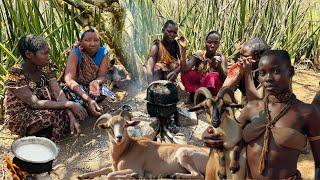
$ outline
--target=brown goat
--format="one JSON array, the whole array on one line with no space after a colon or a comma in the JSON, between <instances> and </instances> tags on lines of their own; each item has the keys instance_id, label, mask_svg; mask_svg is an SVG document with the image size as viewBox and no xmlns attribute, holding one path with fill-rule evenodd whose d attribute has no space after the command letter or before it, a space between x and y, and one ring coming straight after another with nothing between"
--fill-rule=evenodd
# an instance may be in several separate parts
<instances>
[{"instance_id":1,"label":"brown goat","mask_svg":"<svg viewBox=\"0 0 320 180\"><path fill-rule=\"evenodd\" d=\"M127 127L137 125L140 121L132 120L131 114L127 111L123 111L118 115L113 117L109 114L104 114L96 121L96 125L101 129L107 130L110 143L110 159L113 167L113 171L107 175L107 179L113 179L148 178L166 177L168 176L177 178L198 179L202 179L208 159L208 151L198 147L190 145L168 144L155 142L146 138L135 138L128 136ZM108 170L105 168L97 171L84 174L78 177L82 179L87 178L91 178L108 173Z\"/></svg>"},{"instance_id":2,"label":"brown goat","mask_svg":"<svg viewBox=\"0 0 320 180\"><path fill-rule=\"evenodd\" d=\"M213 126L215 132L221 134L224 143L223 145L223 149L211 149L208 162L206 167L206 171L205 178L209 180L218 179L226 179L228 174L232 173L232 179L245 179L246 165L246 150L243 146L239 144L242 138L241 135L241 128L240 123L236 120L234 108L239 108L243 106L236 104L233 91L228 88L222 88L215 99L209 98L200 103L188 110L191 111L196 111L201 109L205 109L207 121ZM211 94L205 94L211 92L207 91L201 91L204 93L196 93L196 95L201 95L210 98ZM229 173L227 173L226 166L229 163ZM199 99L196 96L195 99Z\"/></svg>"}]
</instances>

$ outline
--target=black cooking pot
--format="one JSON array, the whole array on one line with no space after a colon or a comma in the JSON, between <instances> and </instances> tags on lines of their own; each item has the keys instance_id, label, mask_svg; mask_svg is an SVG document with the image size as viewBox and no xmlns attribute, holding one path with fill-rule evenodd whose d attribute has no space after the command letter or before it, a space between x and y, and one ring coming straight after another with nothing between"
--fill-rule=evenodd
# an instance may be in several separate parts
<instances>
[{"instance_id":1,"label":"black cooking pot","mask_svg":"<svg viewBox=\"0 0 320 180\"><path fill-rule=\"evenodd\" d=\"M33 163L22 160L16 157L13 158L13 163L17 165L22 170L29 173L30 174L39 174L47 172L51 172L52 170L52 168L53 160L50 161L45 163Z\"/></svg>"},{"instance_id":2,"label":"black cooking pot","mask_svg":"<svg viewBox=\"0 0 320 180\"><path fill-rule=\"evenodd\" d=\"M178 97L178 91L176 85L170 81L164 80L153 81L148 87L147 90L147 94L146 98L147 102L147 110L149 115L153 117L159 116L164 117L169 117L173 115L177 110L176 105L179 100Z\"/></svg>"},{"instance_id":3,"label":"black cooking pot","mask_svg":"<svg viewBox=\"0 0 320 180\"><path fill-rule=\"evenodd\" d=\"M53 160L57 157L58 153L58 149L55 143L50 140L46 138L42 137L29 136L29 137L20 138L12 143L11 148L14 155L13 162L14 163L24 171L29 173L32 174L39 174L52 171L52 168ZM45 158L39 159L39 157L43 157L46 156ZM32 156L36 156L35 158L32 158ZM31 157L30 154L33 154Z\"/></svg>"}]
</instances>

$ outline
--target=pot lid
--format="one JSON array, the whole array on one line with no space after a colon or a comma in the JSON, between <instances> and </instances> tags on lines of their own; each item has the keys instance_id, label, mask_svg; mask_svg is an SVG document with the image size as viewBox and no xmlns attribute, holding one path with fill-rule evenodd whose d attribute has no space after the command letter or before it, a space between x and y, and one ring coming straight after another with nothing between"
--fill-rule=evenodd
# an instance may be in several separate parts
<instances>
[{"instance_id":1,"label":"pot lid","mask_svg":"<svg viewBox=\"0 0 320 180\"><path fill-rule=\"evenodd\" d=\"M28 136L30 137L24 137L16 140L12 143L11 148L12 151L15 156L21 160L32 163L45 163L55 159L57 157L58 153L58 148L54 142L49 139L42 137Z\"/></svg>"}]
</instances>

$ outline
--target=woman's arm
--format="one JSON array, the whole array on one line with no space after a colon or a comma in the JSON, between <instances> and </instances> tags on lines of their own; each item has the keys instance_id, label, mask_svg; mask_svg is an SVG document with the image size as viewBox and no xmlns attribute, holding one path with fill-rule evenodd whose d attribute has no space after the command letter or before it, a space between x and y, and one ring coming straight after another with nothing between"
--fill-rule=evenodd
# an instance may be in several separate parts
<instances>
[{"instance_id":1,"label":"woman's arm","mask_svg":"<svg viewBox=\"0 0 320 180\"><path fill-rule=\"evenodd\" d=\"M246 59L248 60L243 60L244 74L243 79L244 77L245 82L246 92L247 100L249 101L261 99L263 97L261 97L263 93L263 87L260 88L260 90L257 90L257 88L255 86L252 74L252 61L251 63L250 59Z\"/></svg>"},{"instance_id":2,"label":"woman's arm","mask_svg":"<svg viewBox=\"0 0 320 180\"><path fill-rule=\"evenodd\" d=\"M221 68L221 72L219 72L220 76L223 81L226 79L228 71L228 65L227 60L224 55L221 54L220 57L221 57L220 61L221 59L221 65L220 63Z\"/></svg>"},{"instance_id":3,"label":"woman's arm","mask_svg":"<svg viewBox=\"0 0 320 180\"><path fill-rule=\"evenodd\" d=\"M82 120L86 119L88 115L85 109L80 105L79 105L75 108L78 109L74 112L72 112L72 110L67 109L67 114L69 118L70 124L70 129L72 134L75 132L76 135L79 136L81 132L80 124L79 123L75 116L76 115ZM49 80L49 86L56 101L60 101L64 102L68 101L64 93L58 84L56 79L54 78L53 78Z\"/></svg>"},{"instance_id":4,"label":"woman's arm","mask_svg":"<svg viewBox=\"0 0 320 180\"><path fill-rule=\"evenodd\" d=\"M29 105L32 109L71 109L74 105L75 103L71 101L62 101L56 102L58 101L44 100L39 100L35 94L26 86L24 87L19 88L15 89L12 89L13 93L21 100L25 103Z\"/></svg>"},{"instance_id":5,"label":"woman's arm","mask_svg":"<svg viewBox=\"0 0 320 180\"><path fill-rule=\"evenodd\" d=\"M106 76L109 64L109 59L107 55L106 55L102 61L99 68L97 76L96 81L100 84L104 83L108 81L107 76Z\"/></svg>"},{"instance_id":6,"label":"woman's arm","mask_svg":"<svg viewBox=\"0 0 320 180\"><path fill-rule=\"evenodd\" d=\"M66 102L68 101L64 93L60 87L59 86L56 79L54 78L53 78L49 80L49 86L54 97L56 101ZM88 115L87 114L86 110L80 105L74 105L75 107L73 108L74 112L70 110L67 110L68 115L69 117L73 116L73 113L79 117L79 119L83 120L87 118ZM70 120L74 120L76 118L70 118Z\"/></svg>"},{"instance_id":7,"label":"woman's arm","mask_svg":"<svg viewBox=\"0 0 320 180\"><path fill-rule=\"evenodd\" d=\"M252 72L250 69L249 71L245 71L244 74L245 83L246 91L247 100L249 101L261 99L260 94L256 88L254 84L254 81L252 76ZM262 87L261 89L263 89Z\"/></svg>"},{"instance_id":8,"label":"woman's arm","mask_svg":"<svg viewBox=\"0 0 320 180\"><path fill-rule=\"evenodd\" d=\"M221 66L223 71L225 75L225 77L228 73L228 64L227 60L224 55L221 55Z\"/></svg>"},{"instance_id":9,"label":"woman's arm","mask_svg":"<svg viewBox=\"0 0 320 180\"><path fill-rule=\"evenodd\" d=\"M89 94L90 94L97 97L101 95L100 89L99 85L104 83L108 81L107 76L108 65L109 61L107 56L105 56L100 65L98 70L97 77L97 78L89 83Z\"/></svg>"},{"instance_id":10,"label":"woman's arm","mask_svg":"<svg viewBox=\"0 0 320 180\"><path fill-rule=\"evenodd\" d=\"M307 118L307 133L312 151L314 159L315 167L315 178L313 179L320 179L320 127L320 113L319 108L315 107L314 105L310 105L309 108L312 109L311 112Z\"/></svg>"},{"instance_id":11,"label":"woman's arm","mask_svg":"<svg viewBox=\"0 0 320 180\"><path fill-rule=\"evenodd\" d=\"M148 56L147 65L146 63L147 79L149 85L153 80L153 72L156 61L156 59L158 52L158 47L155 45L153 45L150 50L150 52Z\"/></svg>"},{"instance_id":12,"label":"woman's arm","mask_svg":"<svg viewBox=\"0 0 320 180\"><path fill-rule=\"evenodd\" d=\"M88 102L92 100L89 96L88 94L87 94L83 91L82 90L79 85L75 80L77 69L78 60L77 57L76 53L73 51L71 51L70 55L69 55L65 70L64 79L65 83L69 89L79 96L86 102Z\"/></svg>"}]
</instances>

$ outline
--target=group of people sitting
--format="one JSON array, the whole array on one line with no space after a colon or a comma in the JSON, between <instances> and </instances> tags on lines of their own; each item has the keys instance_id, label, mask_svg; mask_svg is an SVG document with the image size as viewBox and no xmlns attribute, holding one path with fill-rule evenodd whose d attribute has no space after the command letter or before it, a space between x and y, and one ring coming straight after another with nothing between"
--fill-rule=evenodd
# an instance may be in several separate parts
<instances>
[{"instance_id":1,"label":"group of people sitting","mask_svg":"<svg viewBox=\"0 0 320 180\"><path fill-rule=\"evenodd\" d=\"M247 178L252 179L301 179L301 175L297 168L297 164L300 153L306 151L308 140L313 154L315 165L315 179L320 179L320 113L319 109L320 105L319 93L314 99L312 104L307 104L297 99L292 90L292 78L294 74L294 68L291 64L291 58L286 50L271 50L270 46L261 38L254 38L244 43L240 50L240 55L235 60L235 64L228 70L228 65L225 56L217 51L220 44L221 36L217 31L212 31L207 34L204 45L205 49L196 52L187 58L186 53L187 44L184 37L178 37L178 28L175 22L168 20L163 27L163 39L154 41L149 54L147 64L147 79L149 83L155 80L163 79L174 81L179 73L181 73L181 81L185 89L190 95L190 101L193 102L194 93L201 87L207 87L214 97L222 87L228 87L234 90L239 89L243 94L243 102L247 105L242 110L238 119L243 129L242 137L247 149ZM221 136L210 127L203 133L203 139L206 146L213 148L223 148L223 141Z\"/></svg>"},{"instance_id":2,"label":"group of people sitting","mask_svg":"<svg viewBox=\"0 0 320 180\"><path fill-rule=\"evenodd\" d=\"M270 50L270 46L260 38L251 39L243 44L235 63L239 69L239 73L234 76L232 72L228 72L228 62L225 56L217 51L221 40L221 35L216 31L209 32L205 39L204 50L197 51L191 56L186 56L187 42L184 37L178 37L178 28L175 22L168 20L162 28L163 36L162 40L154 40L149 53L146 66L147 78L148 83L163 79L174 81L181 72L181 80L192 101L195 91L201 87L207 87L213 95L217 94L221 87L227 86L232 89L238 88L246 99L247 105L241 111L239 121L243 129L243 139L246 144L247 150L248 178L259 179L267 178L272 179L302 179L297 167L299 154L305 150L309 140L315 163L315 179L320 178L320 112L316 104L320 105L320 99L315 99L313 105L304 103L297 99L291 89L294 72L288 52L284 50ZM18 49L23 60L8 71L8 77L5 83L6 89L4 105L5 109L5 125L14 133L22 136L29 135L37 135L43 133L53 140L57 140L71 128L78 135L81 131L79 120L87 119L88 113L99 117L102 108L97 104L103 100L103 95L111 91L104 84L111 80L106 77L109 66L108 49L101 46L98 32L94 28L88 27L81 32L76 46L70 51L62 79L63 85L59 85L49 57L49 46L43 37L32 35L23 36L18 43ZM222 136L209 127L204 133L203 137L206 147L219 148L223 146Z\"/></svg>"},{"instance_id":3,"label":"group of people sitting","mask_svg":"<svg viewBox=\"0 0 320 180\"><path fill-rule=\"evenodd\" d=\"M47 42L43 37L34 35L26 35L21 38L18 43L18 50L23 60L9 69L7 79L5 83L6 90L4 103L5 111L4 117L6 126L14 133L22 136L29 135L43 135L54 140L60 139L61 135L70 130L79 135L81 131L79 120L85 120L89 113L95 116L101 115L101 107L97 104L102 101L104 96L110 94L110 90L104 84L108 82L107 73L109 68L108 49L100 46L100 41L98 31L91 27L86 27L80 32L79 41L69 53L68 60L64 70L62 80L63 84L61 87L57 81L53 66L50 62L49 52L50 50Z\"/></svg>"}]
</instances>

